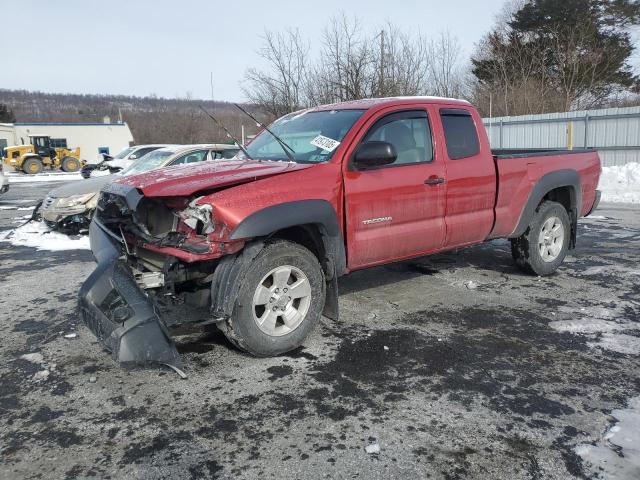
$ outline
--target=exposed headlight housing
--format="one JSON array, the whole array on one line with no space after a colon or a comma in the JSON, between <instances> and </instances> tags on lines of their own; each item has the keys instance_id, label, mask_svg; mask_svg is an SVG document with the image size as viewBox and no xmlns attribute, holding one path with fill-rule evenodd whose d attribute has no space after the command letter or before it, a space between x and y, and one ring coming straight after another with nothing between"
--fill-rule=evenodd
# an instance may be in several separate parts
<instances>
[{"instance_id":1,"label":"exposed headlight housing","mask_svg":"<svg viewBox=\"0 0 640 480\"><path fill-rule=\"evenodd\" d=\"M211 234L215 229L215 224L212 219L213 208L210 204L198 205L196 203L198 199L195 199L191 202L190 202L188 207L176 213L185 224L199 234Z\"/></svg>"}]
</instances>

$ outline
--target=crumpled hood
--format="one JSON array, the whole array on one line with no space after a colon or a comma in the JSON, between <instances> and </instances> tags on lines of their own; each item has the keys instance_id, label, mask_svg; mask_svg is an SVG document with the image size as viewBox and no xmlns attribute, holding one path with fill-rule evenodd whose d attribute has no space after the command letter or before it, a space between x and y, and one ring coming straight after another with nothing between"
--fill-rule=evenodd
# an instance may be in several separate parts
<instances>
[{"instance_id":1,"label":"crumpled hood","mask_svg":"<svg viewBox=\"0 0 640 480\"><path fill-rule=\"evenodd\" d=\"M154 197L188 196L198 192L246 183L262 178L300 170L313 167L313 164L299 164L291 162L277 161L237 160L213 160L190 165L184 165L169 167L121 178L117 183L132 186L142 191L145 196Z\"/></svg>"}]
</instances>

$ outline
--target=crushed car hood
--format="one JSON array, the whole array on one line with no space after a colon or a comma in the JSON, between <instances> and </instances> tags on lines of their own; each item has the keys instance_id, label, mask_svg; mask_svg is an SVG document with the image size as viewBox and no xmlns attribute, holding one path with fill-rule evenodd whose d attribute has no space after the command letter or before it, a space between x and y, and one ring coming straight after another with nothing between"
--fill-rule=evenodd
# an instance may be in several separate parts
<instances>
[{"instance_id":1,"label":"crushed car hood","mask_svg":"<svg viewBox=\"0 0 640 480\"><path fill-rule=\"evenodd\" d=\"M117 183L132 186L142 191L145 196L158 197L189 196L197 192L211 191L218 188L247 183L258 179L313 167L313 164L300 164L291 162L277 161L223 160L219 161L207 161L196 164L176 166L125 177L120 179Z\"/></svg>"}]
</instances>

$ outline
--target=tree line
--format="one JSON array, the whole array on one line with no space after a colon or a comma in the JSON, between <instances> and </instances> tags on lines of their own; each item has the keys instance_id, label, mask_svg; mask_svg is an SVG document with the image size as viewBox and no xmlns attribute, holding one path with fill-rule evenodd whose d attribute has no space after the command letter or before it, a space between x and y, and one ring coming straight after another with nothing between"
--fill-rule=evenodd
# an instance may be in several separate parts
<instances>
[{"instance_id":1,"label":"tree line","mask_svg":"<svg viewBox=\"0 0 640 480\"><path fill-rule=\"evenodd\" d=\"M124 121L128 123L136 143L140 144L163 143L174 143L178 144L227 142L231 141L224 131L203 114L199 107L202 106L224 124L237 138L241 137L243 129L247 136L255 134L258 129L254 122L249 119L231 103L193 99L189 93L182 98L170 99L155 96L141 97L118 95L62 94L0 89L0 123L57 121L55 122L103 122L107 118L112 122ZM266 116L260 112L256 112L261 119L266 120Z\"/></svg>"}]
</instances>

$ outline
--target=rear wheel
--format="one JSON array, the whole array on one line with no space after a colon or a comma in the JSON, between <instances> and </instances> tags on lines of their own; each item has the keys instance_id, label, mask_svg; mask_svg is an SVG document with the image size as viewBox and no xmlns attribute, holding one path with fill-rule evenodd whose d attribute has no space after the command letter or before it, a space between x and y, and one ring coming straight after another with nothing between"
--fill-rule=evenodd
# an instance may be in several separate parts
<instances>
[{"instance_id":1,"label":"rear wheel","mask_svg":"<svg viewBox=\"0 0 640 480\"><path fill-rule=\"evenodd\" d=\"M79 170L80 168L80 164L79 160L73 157L66 157L62 160L61 165L61 169L65 172L75 172Z\"/></svg>"},{"instance_id":2,"label":"rear wheel","mask_svg":"<svg viewBox=\"0 0 640 480\"><path fill-rule=\"evenodd\" d=\"M22 167L23 171L27 174L36 174L40 173L43 169L43 164L41 159L36 157L32 157L27 159L23 162Z\"/></svg>"},{"instance_id":3,"label":"rear wheel","mask_svg":"<svg viewBox=\"0 0 640 480\"><path fill-rule=\"evenodd\" d=\"M220 327L230 341L242 350L257 356L268 356L277 355L299 347L320 318L325 303L325 284L323 271L316 257L306 248L293 242L278 240L265 246L257 256L252 260L237 297L231 318L225 322Z\"/></svg>"},{"instance_id":4,"label":"rear wheel","mask_svg":"<svg viewBox=\"0 0 640 480\"><path fill-rule=\"evenodd\" d=\"M523 235L511 241L512 255L517 265L526 272L542 276L554 273L563 261L567 253L570 241L571 225L568 213L562 204L551 201L544 201L537 209L527 229Z\"/></svg>"}]
</instances>

